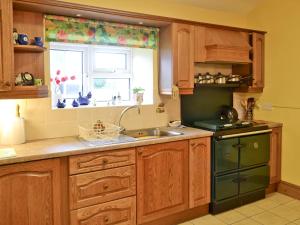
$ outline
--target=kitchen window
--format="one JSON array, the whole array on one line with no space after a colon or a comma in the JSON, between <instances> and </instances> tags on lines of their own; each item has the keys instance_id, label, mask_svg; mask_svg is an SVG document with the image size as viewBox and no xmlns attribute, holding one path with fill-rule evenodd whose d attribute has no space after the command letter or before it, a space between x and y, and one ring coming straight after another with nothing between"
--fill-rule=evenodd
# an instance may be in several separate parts
<instances>
[{"instance_id":1,"label":"kitchen window","mask_svg":"<svg viewBox=\"0 0 300 225\"><path fill-rule=\"evenodd\" d=\"M50 69L51 79L52 101L52 107L55 108L58 98L67 100L67 107L71 107L72 101L78 98L80 91L84 96L91 92L92 96L90 105L95 106L131 105L135 104L132 88L140 87L145 89L143 104L153 104L153 49L108 46L79 44L62 43L50 42Z\"/></svg>"}]
</instances>

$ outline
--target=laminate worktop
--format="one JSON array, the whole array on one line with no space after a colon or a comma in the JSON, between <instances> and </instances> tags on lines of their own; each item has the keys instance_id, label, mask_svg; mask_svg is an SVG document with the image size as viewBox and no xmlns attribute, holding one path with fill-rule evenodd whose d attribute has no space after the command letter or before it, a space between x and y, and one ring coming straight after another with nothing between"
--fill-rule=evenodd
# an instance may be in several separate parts
<instances>
[{"instance_id":1,"label":"laminate worktop","mask_svg":"<svg viewBox=\"0 0 300 225\"><path fill-rule=\"evenodd\" d=\"M16 151L16 156L8 158L0 158L0 165L12 164L14 163L25 162L44 159L54 158L68 156L81 154L94 152L114 150L133 147L137 147L147 145L170 142L175 141L181 140L198 138L211 136L213 133L209 131L198 129L186 127L184 128L161 128L164 129L181 132L184 134L177 136L172 136L149 139L134 140L130 139L127 142L126 137L120 138L123 139L119 142L115 141L114 143L100 144L95 145L86 141L81 140L77 137L66 137L33 141L23 144L19 145L9 146ZM7 148L7 146L2 146L3 148Z\"/></svg>"}]
</instances>

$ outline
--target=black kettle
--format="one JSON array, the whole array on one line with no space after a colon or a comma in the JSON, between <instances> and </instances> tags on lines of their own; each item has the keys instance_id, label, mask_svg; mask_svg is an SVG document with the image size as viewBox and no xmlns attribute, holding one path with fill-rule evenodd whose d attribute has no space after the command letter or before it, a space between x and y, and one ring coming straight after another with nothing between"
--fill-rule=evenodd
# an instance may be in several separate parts
<instances>
[{"instance_id":1,"label":"black kettle","mask_svg":"<svg viewBox=\"0 0 300 225\"><path fill-rule=\"evenodd\" d=\"M238 114L235 108L234 108L230 106L222 106L221 110L220 111L220 120L223 121L230 123L234 123L238 121Z\"/></svg>"}]
</instances>

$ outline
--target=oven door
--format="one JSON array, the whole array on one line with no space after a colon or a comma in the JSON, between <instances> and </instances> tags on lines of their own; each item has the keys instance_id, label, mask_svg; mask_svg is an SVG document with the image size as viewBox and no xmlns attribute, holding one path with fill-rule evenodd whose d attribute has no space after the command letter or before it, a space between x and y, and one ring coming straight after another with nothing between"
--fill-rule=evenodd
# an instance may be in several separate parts
<instances>
[{"instance_id":1,"label":"oven door","mask_svg":"<svg viewBox=\"0 0 300 225\"><path fill-rule=\"evenodd\" d=\"M266 134L262 134L249 136L240 138L240 168L244 168L251 167L262 164L266 164L269 160L270 156L270 134L268 133Z\"/></svg>"},{"instance_id":2,"label":"oven door","mask_svg":"<svg viewBox=\"0 0 300 225\"><path fill-rule=\"evenodd\" d=\"M220 140L216 140L214 141L213 160L214 158L213 165L214 173L217 174L225 172L227 172L238 169L239 163L239 150L238 146L239 142L239 138L230 138L228 139Z\"/></svg>"}]
</instances>

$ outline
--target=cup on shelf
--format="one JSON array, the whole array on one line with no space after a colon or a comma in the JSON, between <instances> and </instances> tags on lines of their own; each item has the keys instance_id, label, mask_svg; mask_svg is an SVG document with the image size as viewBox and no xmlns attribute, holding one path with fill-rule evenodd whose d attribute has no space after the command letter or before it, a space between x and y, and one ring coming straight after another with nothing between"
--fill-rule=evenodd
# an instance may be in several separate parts
<instances>
[{"instance_id":1,"label":"cup on shelf","mask_svg":"<svg viewBox=\"0 0 300 225\"><path fill-rule=\"evenodd\" d=\"M43 47L43 44L42 37L34 37L34 45L41 47Z\"/></svg>"}]
</instances>

